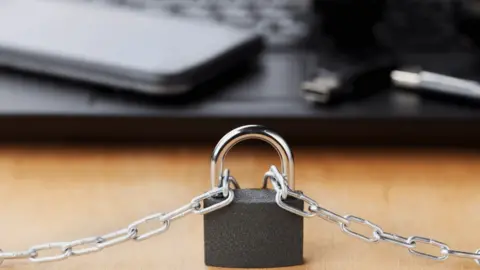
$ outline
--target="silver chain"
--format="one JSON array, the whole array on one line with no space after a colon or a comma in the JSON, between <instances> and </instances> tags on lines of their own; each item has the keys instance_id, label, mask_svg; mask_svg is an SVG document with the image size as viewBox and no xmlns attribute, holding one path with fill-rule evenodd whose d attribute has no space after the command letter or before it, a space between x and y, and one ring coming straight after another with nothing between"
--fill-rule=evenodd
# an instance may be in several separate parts
<instances>
[{"instance_id":1,"label":"silver chain","mask_svg":"<svg viewBox=\"0 0 480 270\"><path fill-rule=\"evenodd\" d=\"M192 199L191 202L168 213L157 213L143 218L132 223L125 228L100 236L90 237L67 242L54 242L33 246L24 251L10 252L3 252L0 248L0 265L7 259L28 259L32 262L49 262L63 260L73 256L79 256L101 251L105 248L117 245L130 240L141 241L166 232L169 228L171 222L191 214L206 214L222 208L230 204L234 198L234 193L231 187L231 183L235 188L239 188L235 179L229 175L227 168L222 176L221 186L208 191ZM473 252L453 250L446 244L431 238L419 236L412 236L406 237L384 231L380 226L366 219L352 215L342 215L322 207L314 200L301 192L293 190L289 187L285 177L273 165L264 176L264 188L270 180L276 192L276 203L282 208L297 215L307 218L318 217L338 225L344 233L370 243L386 242L406 248L412 254L429 259L440 261L446 260L449 256L472 259L480 266L480 249ZM284 202L289 196L303 201L307 205L306 209L297 209ZM427 253L417 250L418 243L434 246L438 248L438 254ZM370 235L360 233L352 229L353 222L365 226L371 229ZM153 222L159 223L156 228L140 234L139 226ZM224 199L217 203L206 207L202 204L205 199L223 197ZM58 254L41 256L40 253L49 250L58 250Z\"/></svg>"},{"instance_id":2,"label":"silver chain","mask_svg":"<svg viewBox=\"0 0 480 270\"><path fill-rule=\"evenodd\" d=\"M0 249L0 265L7 259L27 259L35 263L58 261L66 259L73 256L79 256L101 251L105 248L120 244L130 240L141 241L166 232L169 228L171 222L186 216L191 213L198 214L206 214L217 210L226 206L232 202L234 198L234 194L230 187L228 182L236 183L233 178L228 176L222 183L221 187L215 188L192 199L191 202L168 213L157 213L143 218L132 223L125 228L101 236L89 237L68 242L55 242L32 246L28 249L24 251L10 252L4 252ZM203 201L209 198L218 197L222 195L225 199L215 204L205 207ZM153 222L158 223L157 227L146 232L140 233L140 226ZM47 251L59 251L54 255L47 255L43 256L40 254Z\"/></svg>"},{"instance_id":3,"label":"silver chain","mask_svg":"<svg viewBox=\"0 0 480 270\"><path fill-rule=\"evenodd\" d=\"M271 166L270 171L265 174L264 185L267 179L271 180L273 186L276 191L276 201L279 206L288 211L306 218L317 216L327 221L337 224L344 233L370 243L386 242L406 248L410 253L421 257L438 261L445 261L449 256L472 259L480 266L480 249L473 252L453 250L446 244L431 238L419 236L412 236L406 237L396 234L386 232L378 225L366 219L352 215L341 215L320 206L316 201L299 191L295 191L290 189L284 176L278 170L275 166ZM284 202L286 198L285 193L289 196L303 201L307 205L306 210L300 210L289 205ZM438 248L438 254L434 254L423 252L416 249L418 243L434 246ZM371 235L362 234L352 229L351 224L356 223L367 227L371 229Z\"/></svg>"}]
</instances>

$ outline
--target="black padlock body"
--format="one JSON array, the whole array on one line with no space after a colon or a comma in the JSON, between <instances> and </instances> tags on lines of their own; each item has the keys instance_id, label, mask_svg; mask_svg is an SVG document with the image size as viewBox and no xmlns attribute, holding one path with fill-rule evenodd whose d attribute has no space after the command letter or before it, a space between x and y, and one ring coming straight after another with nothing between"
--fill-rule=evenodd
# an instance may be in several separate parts
<instances>
[{"instance_id":1,"label":"black padlock body","mask_svg":"<svg viewBox=\"0 0 480 270\"><path fill-rule=\"evenodd\" d=\"M263 268L292 266L303 264L303 217L294 214L279 207L275 200L276 191L268 189L238 189L233 191L235 196L231 205L205 215L204 222L205 264L209 266L235 268ZM284 201L289 205L303 211L303 201L289 197ZM219 197L204 200L205 207L215 204L224 199Z\"/></svg>"}]
</instances>

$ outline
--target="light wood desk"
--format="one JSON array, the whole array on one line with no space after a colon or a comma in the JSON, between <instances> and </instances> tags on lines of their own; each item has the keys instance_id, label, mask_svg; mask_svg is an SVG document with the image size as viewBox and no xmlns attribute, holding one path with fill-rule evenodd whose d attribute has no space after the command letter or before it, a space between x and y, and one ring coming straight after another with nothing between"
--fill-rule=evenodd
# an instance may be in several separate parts
<instances>
[{"instance_id":1,"label":"light wood desk","mask_svg":"<svg viewBox=\"0 0 480 270\"><path fill-rule=\"evenodd\" d=\"M175 209L209 188L209 167L210 147L183 148L175 147L110 148L68 147L35 147L1 146L0 151L0 248L7 250L24 249L32 245L53 241L70 240L93 235L98 235L118 229L148 214ZM407 235L417 235L431 237L449 244L451 248L473 250L480 248L480 180L480 155L473 152L440 150L335 150L295 148L297 187L326 207L344 214L354 214L368 219L382 226L385 231ZM103 269L172 269L203 269L202 216L191 215L172 224L169 232L144 242L129 242L98 253L51 264L18 264L11 267L11 261L4 263L14 269ZM436 262L413 256L404 249L385 243L369 244L346 235L335 225L316 218L305 221L305 265L288 269L376 270L395 269L480 269L473 261L451 258L444 262ZM274 151L265 146L264 148L236 147L227 159L227 165L243 187L259 186L263 175L269 165L279 163Z\"/></svg>"}]
</instances>

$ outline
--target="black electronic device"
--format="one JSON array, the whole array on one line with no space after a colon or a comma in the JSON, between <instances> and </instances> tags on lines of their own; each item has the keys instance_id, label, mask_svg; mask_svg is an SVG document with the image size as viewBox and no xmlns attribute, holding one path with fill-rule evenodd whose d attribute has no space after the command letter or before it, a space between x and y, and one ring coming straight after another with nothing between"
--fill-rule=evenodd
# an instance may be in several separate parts
<instances>
[{"instance_id":1,"label":"black electronic device","mask_svg":"<svg viewBox=\"0 0 480 270\"><path fill-rule=\"evenodd\" d=\"M337 104L344 101L358 99L368 97L380 91L389 89L390 85L390 73L395 67L394 57L386 53L380 52L350 55L331 51L327 51L322 53L319 57L317 70L310 80L305 81L302 85L301 90L305 99L316 104Z\"/></svg>"},{"instance_id":2,"label":"black electronic device","mask_svg":"<svg viewBox=\"0 0 480 270\"><path fill-rule=\"evenodd\" d=\"M208 21L194 21L165 14L153 14L93 3L44 0L7 0L0 2L0 65L17 70L32 72L108 86L113 88L159 95L173 95L187 92L197 85L215 77L227 70L247 61L254 61L263 48L262 38L256 34L249 32L222 26Z\"/></svg>"},{"instance_id":3,"label":"black electronic device","mask_svg":"<svg viewBox=\"0 0 480 270\"><path fill-rule=\"evenodd\" d=\"M305 51L296 47L290 47L280 50L267 48L257 68L240 76L220 76L219 80L212 80L198 87L200 93L211 93L201 97L173 104L141 95L128 95L107 91L100 91L95 85L81 84L71 81L14 72L0 72L0 141L71 142L99 142L103 144L115 142L144 143L151 142L162 143L174 141L183 144L187 142L205 142L209 144L223 134L226 129L255 122L270 126L283 134L294 144L359 145L363 146L372 144L449 145L457 147L461 145L477 145L480 134L480 109L464 106L459 106L420 97L404 91L382 91L367 99L344 103L332 108L328 107L308 106L299 92L299 86L316 71L320 64L330 60L321 59L317 52ZM410 64L421 63L426 69L449 75L448 70L436 70L430 67L455 66L465 61L456 55L428 52L419 54L406 62ZM111 1L114 8L122 8L136 0L77 0L101 7ZM137 6L130 9L138 12L155 12ZM178 1L142 1L137 3L172 3ZM250 0L256 3L277 3L285 0L266 1ZM387 1L400 6L405 1ZM2 0L1 4L17 0ZM220 2L238 3L242 0ZM475 70L467 64L466 70ZM407 5L404 10L414 10ZM272 10L268 5L265 10ZM190 1L198 3L207 1ZM291 0L296 3L301 0Z\"/></svg>"}]
</instances>

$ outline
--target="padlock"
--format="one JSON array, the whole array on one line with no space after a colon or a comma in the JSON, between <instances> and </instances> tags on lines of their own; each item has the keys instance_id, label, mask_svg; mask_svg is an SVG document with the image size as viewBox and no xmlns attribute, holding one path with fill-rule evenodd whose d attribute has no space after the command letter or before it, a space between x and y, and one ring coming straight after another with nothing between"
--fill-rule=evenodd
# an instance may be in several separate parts
<instances>
[{"instance_id":1,"label":"padlock","mask_svg":"<svg viewBox=\"0 0 480 270\"><path fill-rule=\"evenodd\" d=\"M235 189L233 202L228 206L205 215L204 224L205 264L208 266L234 268L263 268L292 266L303 264L303 218L279 207L276 201L276 190L266 189L264 179L264 187L256 189ZM223 182L221 177L229 177L228 173L223 176L223 162L227 153L235 144L248 139L259 139L269 143L276 149L281 158L282 175L288 182L290 188L294 189L294 164L293 155L287 143L277 134L260 126L244 126L228 133L220 140L213 152L211 162L211 187L217 187ZM283 201L292 207L303 210L303 201L289 197ZM203 201L206 207L216 204L224 198L213 198Z\"/></svg>"}]
</instances>

